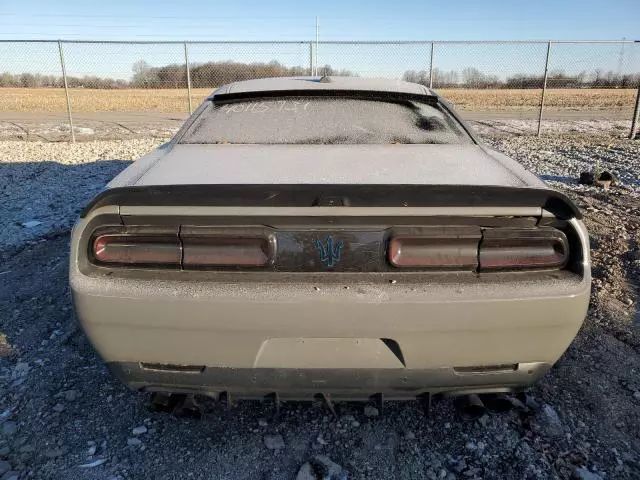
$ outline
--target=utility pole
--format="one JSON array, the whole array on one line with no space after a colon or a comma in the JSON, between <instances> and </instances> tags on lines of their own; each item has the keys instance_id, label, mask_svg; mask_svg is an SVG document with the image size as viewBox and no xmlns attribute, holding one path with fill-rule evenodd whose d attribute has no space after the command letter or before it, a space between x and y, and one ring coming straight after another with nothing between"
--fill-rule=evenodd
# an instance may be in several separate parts
<instances>
[{"instance_id":1,"label":"utility pole","mask_svg":"<svg viewBox=\"0 0 640 480\"><path fill-rule=\"evenodd\" d=\"M622 71L624 67L625 45L626 37L623 37L622 40L618 58L618 64L617 73L619 77L622 75Z\"/></svg>"},{"instance_id":2,"label":"utility pole","mask_svg":"<svg viewBox=\"0 0 640 480\"><path fill-rule=\"evenodd\" d=\"M434 60L434 43L432 40L431 44L430 55L430 60L429 81L429 88L433 90L433 86Z\"/></svg>"},{"instance_id":3,"label":"utility pole","mask_svg":"<svg viewBox=\"0 0 640 480\"><path fill-rule=\"evenodd\" d=\"M185 58L186 78L187 87L188 103L188 107L189 115L193 114L192 113L192 105L191 88L190 69L188 53L188 47L186 41L184 44L184 54Z\"/></svg>"}]
</instances>

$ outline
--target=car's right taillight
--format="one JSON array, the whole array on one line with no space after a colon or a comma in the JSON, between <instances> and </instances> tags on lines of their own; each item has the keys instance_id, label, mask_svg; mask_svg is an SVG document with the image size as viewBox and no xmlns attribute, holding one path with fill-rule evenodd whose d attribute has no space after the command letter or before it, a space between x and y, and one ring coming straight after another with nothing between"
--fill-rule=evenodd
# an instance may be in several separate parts
<instances>
[{"instance_id":1,"label":"car's right taillight","mask_svg":"<svg viewBox=\"0 0 640 480\"><path fill-rule=\"evenodd\" d=\"M477 268L477 258L478 238L465 238L455 237L447 238L428 236L403 236L393 236L389 241L387 256L389 263L393 266L399 268L438 269L471 270Z\"/></svg>"},{"instance_id":2,"label":"car's right taillight","mask_svg":"<svg viewBox=\"0 0 640 480\"><path fill-rule=\"evenodd\" d=\"M389 239L387 251L388 262L394 267L401 269L411 269L428 270L432 269L492 271L509 270L560 269L566 266L569 259L569 245L566 235L558 229L547 227L537 228L486 228L476 234L472 229L465 231L461 229L444 228L436 232L413 235L394 235Z\"/></svg>"},{"instance_id":3,"label":"car's right taillight","mask_svg":"<svg viewBox=\"0 0 640 480\"><path fill-rule=\"evenodd\" d=\"M560 230L553 228L519 229L504 229L496 228L484 230L479 248L478 265L480 271L497 270L542 269L559 269L565 267L569 258L569 246L566 235Z\"/></svg>"}]
</instances>

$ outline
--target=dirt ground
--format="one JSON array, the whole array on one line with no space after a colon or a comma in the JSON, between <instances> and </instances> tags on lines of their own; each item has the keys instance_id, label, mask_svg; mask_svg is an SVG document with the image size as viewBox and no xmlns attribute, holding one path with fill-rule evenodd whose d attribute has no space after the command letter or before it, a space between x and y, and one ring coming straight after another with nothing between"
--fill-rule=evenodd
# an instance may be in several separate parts
<instances>
[{"instance_id":1,"label":"dirt ground","mask_svg":"<svg viewBox=\"0 0 640 480\"><path fill-rule=\"evenodd\" d=\"M626 184L607 191L594 187L579 187L563 165L571 155L588 163L639 160L637 141L586 137L577 142L575 137L543 140L509 136L487 138L497 148L521 160L574 199L584 214L591 240L594 279L589 313L581 332L556 366L532 390L524 403L503 414L487 414L476 420L459 415L449 400L440 400L427 418L417 403L390 403L376 416L359 404L339 404L336 418L322 404L286 403L277 417L271 405L244 401L232 409L203 400L204 418L188 419L148 410L149 395L128 391L111 376L78 327L72 309L67 278L69 227L59 226L0 252L0 478L113 480L118 479L292 479L307 461L327 465L324 455L340 466L324 478L375 479L573 479L640 479L640 315L636 306L640 275L640 203L636 178L626 177ZM45 174L34 171L20 183L38 189ZM99 168L115 168L110 162L94 162L91 176L99 176Z\"/></svg>"}]
</instances>

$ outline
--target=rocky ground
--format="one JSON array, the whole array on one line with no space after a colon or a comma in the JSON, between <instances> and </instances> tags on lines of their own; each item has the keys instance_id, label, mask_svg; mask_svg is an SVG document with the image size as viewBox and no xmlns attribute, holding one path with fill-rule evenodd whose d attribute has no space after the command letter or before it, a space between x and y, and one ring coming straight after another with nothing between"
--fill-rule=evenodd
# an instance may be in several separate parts
<instances>
[{"instance_id":1,"label":"rocky ground","mask_svg":"<svg viewBox=\"0 0 640 480\"><path fill-rule=\"evenodd\" d=\"M536 138L492 135L485 139L573 197L582 210L591 235L594 279L591 307L583 329L559 363L509 412L472 419L461 416L448 399L436 402L428 418L417 403L388 403L382 412L360 404L338 404L335 418L323 404L286 403L277 416L271 405L243 401L231 409L203 400L204 418L191 420L149 410L149 395L128 391L111 376L76 325L67 286L68 231L79 208L132 159L150 150L159 140L96 141L73 145L30 142L0 142L0 216L3 227L0 237L0 479L214 479L410 478L457 479L640 479L640 338L637 302L640 267L638 232L640 225L640 142L618 138L573 135ZM623 184L607 190L576 185L578 172L596 165L618 174Z\"/></svg>"}]
</instances>

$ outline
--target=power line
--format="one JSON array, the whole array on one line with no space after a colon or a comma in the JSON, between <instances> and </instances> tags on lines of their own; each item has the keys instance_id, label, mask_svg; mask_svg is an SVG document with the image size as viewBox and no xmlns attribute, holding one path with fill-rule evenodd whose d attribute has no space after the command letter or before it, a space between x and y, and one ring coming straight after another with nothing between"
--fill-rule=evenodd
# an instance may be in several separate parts
<instances>
[{"instance_id":1,"label":"power line","mask_svg":"<svg viewBox=\"0 0 640 480\"><path fill-rule=\"evenodd\" d=\"M171 34L124 34L129 38L178 38L186 41L190 38L196 37L201 38L227 38L231 37L241 39L240 37L253 38L266 38L265 34L236 35L222 34L190 34L185 35ZM63 32L51 33L29 32L2 32L0 35L6 36L9 35L20 35L40 37L45 36L56 38L63 38L68 36L81 37L87 37L86 33ZM297 38L305 42L305 34L277 34L277 37ZM125 36L118 34L100 34L100 37L119 38ZM19 42L21 40L15 40Z\"/></svg>"},{"instance_id":2,"label":"power line","mask_svg":"<svg viewBox=\"0 0 640 480\"><path fill-rule=\"evenodd\" d=\"M49 43L59 40L74 43L88 43L135 44L158 44L190 42L197 43L258 44L271 44L275 43L292 44L302 43L307 44L312 41L309 37L297 37L298 41L273 39L265 40L243 40L245 39L199 41L182 38L174 41L158 39L154 40L143 40L137 41L131 38L113 41L108 40L84 38L80 40L64 39L58 34L50 34L15 32L4 32L0 35L55 35L57 40L32 38L28 39L22 38L0 38L0 43ZM351 45L371 45L375 46L390 45L421 45L434 43L440 45L496 45L509 46L527 44L547 44L549 40L453 40L441 39L437 40L423 39L419 40L411 39L394 39L372 40L366 37L335 37L325 36L320 43L326 45L334 44ZM640 40L619 40L591 39L589 40L551 40L552 43L570 45L597 44L601 45L640 44ZM81 36L86 34L72 33L66 35ZM122 37L122 35L114 35L114 37ZM260 38L266 37L261 33Z\"/></svg>"},{"instance_id":3,"label":"power line","mask_svg":"<svg viewBox=\"0 0 640 480\"><path fill-rule=\"evenodd\" d=\"M131 25L114 24L108 25L82 24L64 24L42 23L22 23L18 24L12 23L0 23L0 26L15 27L46 27L49 29L61 27L103 28L133 28L140 29L144 27L139 24ZM178 29L208 28L219 28L222 26L231 27L234 31L238 31L233 25L218 23L205 23L203 24L175 25L170 26L171 30ZM308 24L296 24L296 28L314 28L316 24L310 23Z\"/></svg>"},{"instance_id":4,"label":"power line","mask_svg":"<svg viewBox=\"0 0 640 480\"><path fill-rule=\"evenodd\" d=\"M235 19L239 20L252 19L262 20L283 19L306 19L308 20L314 17L308 16L285 16L269 17L261 16L257 17L245 16L182 16L132 15L127 14L123 15L82 14L56 14L34 13L29 13L27 17L62 17L85 18L129 18L152 19L169 19L173 20L180 19ZM0 16L27 16L27 15L15 13L0 12Z\"/></svg>"},{"instance_id":5,"label":"power line","mask_svg":"<svg viewBox=\"0 0 640 480\"><path fill-rule=\"evenodd\" d=\"M208 19L215 20L258 20L262 21L279 20L308 20L313 21L315 15L303 16L245 16L241 15L233 16L191 16L173 15L169 16L149 15L133 15L129 14L117 15L89 14L62 14L34 13L24 14L4 12L0 12L0 16L22 17L67 18L94 18L103 19L107 18L122 19L137 19L146 20L153 19L170 20L174 21L179 20L193 20L191 19L204 20ZM417 23L424 24L424 18L420 17L411 17L403 18L384 16L326 16L322 15L322 20L342 20L362 22L371 21L383 21L386 23Z\"/></svg>"}]
</instances>

